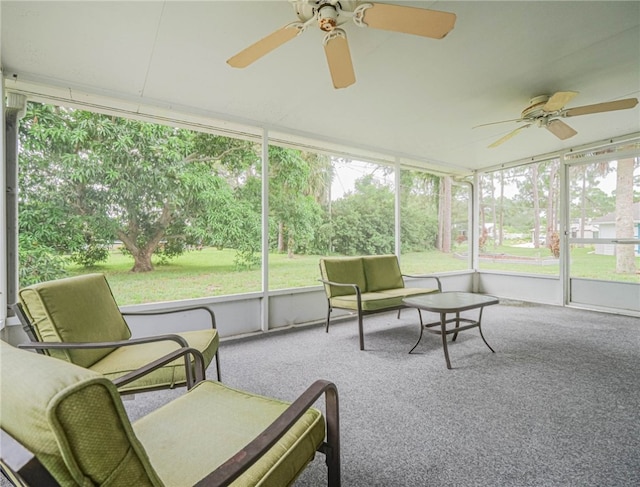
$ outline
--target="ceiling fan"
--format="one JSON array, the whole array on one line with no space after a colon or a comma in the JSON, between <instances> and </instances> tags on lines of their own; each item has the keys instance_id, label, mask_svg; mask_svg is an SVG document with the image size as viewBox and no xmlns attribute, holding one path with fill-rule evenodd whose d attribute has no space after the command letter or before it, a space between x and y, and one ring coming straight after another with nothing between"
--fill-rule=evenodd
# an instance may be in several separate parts
<instances>
[{"instance_id":1,"label":"ceiling fan","mask_svg":"<svg viewBox=\"0 0 640 487\"><path fill-rule=\"evenodd\" d=\"M292 4L299 21L288 24L253 44L226 61L230 66L238 68L246 67L300 34L310 25L315 22L322 31L326 32L323 41L325 53L333 83L335 88L346 88L355 82L355 74L345 31L340 26L351 19L358 26L411 34L438 39L442 39L453 29L456 18L455 14L451 13L392 4L362 2L358 0L289 0Z\"/></svg>"},{"instance_id":2,"label":"ceiling fan","mask_svg":"<svg viewBox=\"0 0 640 487\"><path fill-rule=\"evenodd\" d=\"M578 92L567 91L563 92L557 92L551 96L547 95L538 96L531 99L528 106L521 112L521 118L479 125L474 128L508 122L526 123L491 144L487 148L495 148L515 136L522 130L533 126L544 127L557 137L562 140L575 136L577 132L571 127L560 119L569 117L634 108L638 103L637 98L632 98L565 109L564 106L576 96Z\"/></svg>"}]
</instances>

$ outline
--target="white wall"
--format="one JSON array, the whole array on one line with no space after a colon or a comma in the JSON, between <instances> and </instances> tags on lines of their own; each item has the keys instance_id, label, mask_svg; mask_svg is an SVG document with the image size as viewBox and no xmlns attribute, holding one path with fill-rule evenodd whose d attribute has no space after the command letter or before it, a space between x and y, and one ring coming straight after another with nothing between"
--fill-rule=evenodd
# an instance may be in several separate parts
<instances>
[{"instance_id":1,"label":"white wall","mask_svg":"<svg viewBox=\"0 0 640 487\"><path fill-rule=\"evenodd\" d=\"M571 304L594 308L600 308L608 310L623 311L640 314L640 287L639 283L606 281L591 279L582 279L572 278L570 282L571 287L570 300Z\"/></svg>"},{"instance_id":2,"label":"white wall","mask_svg":"<svg viewBox=\"0 0 640 487\"><path fill-rule=\"evenodd\" d=\"M501 298L555 305L563 305L563 287L560 278L556 276L534 275L520 275L492 272L479 272L477 275L477 287L476 292L489 294Z\"/></svg>"}]
</instances>

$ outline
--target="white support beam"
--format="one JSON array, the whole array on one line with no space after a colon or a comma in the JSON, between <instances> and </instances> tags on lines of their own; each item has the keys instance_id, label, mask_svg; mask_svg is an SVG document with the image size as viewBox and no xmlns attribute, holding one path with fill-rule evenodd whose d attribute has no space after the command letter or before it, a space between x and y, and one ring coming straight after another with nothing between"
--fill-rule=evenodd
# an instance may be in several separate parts
<instances>
[{"instance_id":1,"label":"white support beam","mask_svg":"<svg viewBox=\"0 0 640 487\"><path fill-rule=\"evenodd\" d=\"M262 231L262 276L261 329L266 333L269 329L269 300L268 296L269 288L269 190L269 157L268 153L269 143L269 133L267 129L264 129L262 139Z\"/></svg>"}]
</instances>

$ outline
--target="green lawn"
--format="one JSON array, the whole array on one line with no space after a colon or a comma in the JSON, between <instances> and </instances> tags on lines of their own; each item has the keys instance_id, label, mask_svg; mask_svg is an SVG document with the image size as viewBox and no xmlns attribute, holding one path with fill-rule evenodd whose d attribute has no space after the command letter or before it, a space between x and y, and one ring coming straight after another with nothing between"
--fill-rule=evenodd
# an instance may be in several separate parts
<instances>
[{"instance_id":1,"label":"green lawn","mask_svg":"<svg viewBox=\"0 0 640 487\"><path fill-rule=\"evenodd\" d=\"M262 270L258 269L247 271L236 271L234 267L235 251L206 248L202 250L186 253L168 264L156 264L153 273L134 274L130 272L133 262L132 258L124 255L118 250L113 250L107 263L88 269L77 266L69 266L69 275L77 275L92 272L101 272L106 274L118 303L124 305L261 291ZM319 255L294 256L293 260L282 254L270 254L269 288L273 290L318 285L319 272L318 267ZM640 282L640 275L619 275L614 273L615 257L595 255L590 248L574 248L571 254L572 276L633 282ZM467 261L453 254L443 254L437 251L402 254L402 269L404 273L437 273L467 269ZM499 270L525 273L559 275L558 264L542 265L523 263L490 262L481 260L480 270ZM504 246L496 249L491 249L491 253L525 257L551 257L547 249L532 249ZM466 248L459 248L454 252L466 252ZM640 270L640 257L636 264Z\"/></svg>"}]
</instances>

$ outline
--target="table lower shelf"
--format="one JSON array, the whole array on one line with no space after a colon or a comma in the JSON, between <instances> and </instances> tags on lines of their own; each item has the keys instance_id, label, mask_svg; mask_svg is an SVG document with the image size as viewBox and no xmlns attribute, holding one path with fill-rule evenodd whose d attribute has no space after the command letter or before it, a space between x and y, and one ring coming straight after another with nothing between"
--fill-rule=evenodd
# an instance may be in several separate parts
<instances>
[{"instance_id":1,"label":"table lower shelf","mask_svg":"<svg viewBox=\"0 0 640 487\"><path fill-rule=\"evenodd\" d=\"M448 352L447 335L454 334L452 341L455 341L459 332L474 328L478 328L481 337L487 347L494 353L496 352L487 342L482 332L481 323L482 313L484 306L481 306L479 316L477 320L461 317L459 311L454 318L446 318L447 313L440 313L441 319L435 322L424 324L420 313L420 335L416 343L409 352L410 354L418 346L422 339L424 329L428 332L440 335L442 338L442 342L447 368L452 369ZM449 323L455 323L455 327L451 328L446 328ZM438 329L430 329L434 327L441 327ZM468 323L462 326L461 323Z\"/></svg>"}]
</instances>

